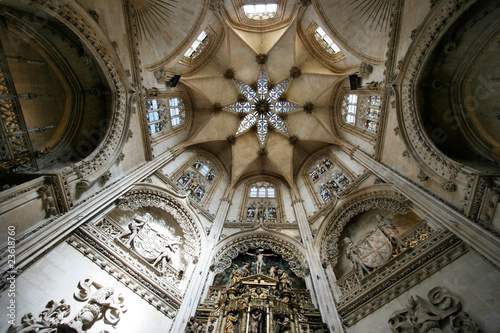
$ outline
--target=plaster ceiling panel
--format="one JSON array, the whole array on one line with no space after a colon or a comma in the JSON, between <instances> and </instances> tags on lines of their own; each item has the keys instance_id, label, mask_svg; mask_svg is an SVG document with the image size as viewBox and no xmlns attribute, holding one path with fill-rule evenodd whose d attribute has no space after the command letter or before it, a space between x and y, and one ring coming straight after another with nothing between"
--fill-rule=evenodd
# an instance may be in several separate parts
<instances>
[{"instance_id":1,"label":"plaster ceiling panel","mask_svg":"<svg viewBox=\"0 0 500 333\"><path fill-rule=\"evenodd\" d=\"M292 162L293 150L293 146L288 142L288 138L278 133L270 133L269 139L272 139L272 144L267 144L268 153L268 157L281 171L281 172L290 183L293 178L293 166Z\"/></svg>"},{"instance_id":2,"label":"plaster ceiling panel","mask_svg":"<svg viewBox=\"0 0 500 333\"><path fill-rule=\"evenodd\" d=\"M328 75L332 75L333 73L332 71L324 66L318 61L314 58L312 57L308 57L304 62L300 63L298 63L298 67L301 69L302 73L310 73Z\"/></svg>"},{"instance_id":3,"label":"plaster ceiling panel","mask_svg":"<svg viewBox=\"0 0 500 333\"><path fill-rule=\"evenodd\" d=\"M229 60L229 67L236 69L236 77L240 80L247 82L255 81L259 70L259 66L256 61L256 54L252 48L247 44L247 40L244 40L232 31L228 32L228 38ZM256 39L260 35L254 34Z\"/></svg>"},{"instance_id":4,"label":"plaster ceiling panel","mask_svg":"<svg viewBox=\"0 0 500 333\"><path fill-rule=\"evenodd\" d=\"M211 104L218 103L225 105L232 103L236 100L239 92L234 83L225 79L222 75L219 77L195 78L197 77L183 79L183 83L192 89L197 91L201 95L205 97Z\"/></svg>"},{"instance_id":5,"label":"plaster ceiling panel","mask_svg":"<svg viewBox=\"0 0 500 333\"><path fill-rule=\"evenodd\" d=\"M227 112L221 112L217 114L213 114L207 122L197 134L193 138L190 143L193 144L204 142L220 140L226 140L227 135L233 134L236 130L239 124L239 119L234 115Z\"/></svg>"},{"instance_id":6,"label":"plaster ceiling panel","mask_svg":"<svg viewBox=\"0 0 500 333\"><path fill-rule=\"evenodd\" d=\"M240 30L234 30L254 51L257 55L258 53L267 54L271 49L287 30L287 28L283 28L270 32L262 33L248 32Z\"/></svg>"},{"instance_id":7,"label":"plaster ceiling panel","mask_svg":"<svg viewBox=\"0 0 500 333\"><path fill-rule=\"evenodd\" d=\"M287 119L287 125L291 134L298 136L300 140L309 140L322 141L332 143L337 143L331 132L327 131L323 126L314 115L315 114L306 115L302 112L298 113L290 114Z\"/></svg>"},{"instance_id":8,"label":"plaster ceiling panel","mask_svg":"<svg viewBox=\"0 0 500 333\"><path fill-rule=\"evenodd\" d=\"M293 154L293 164L295 168L302 166L303 161L310 156L310 154L315 152L321 148L328 145L327 143L319 141L300 140L294 145Z\"/></svg>"},{"instance_id":9,"label":"plaster ceiling panel","mask_svg":"<svg viewBox=\"0 0 500 333\"><path fill-rule=\"evenodd\" d=\"M139 43L141 51L141 60L148 67L157 67L168 61L171 56L188 49L190 44L202 30L200 25L208 11L207 1L191 0L176 1L174 0L133 0L136 11L136 22L139 35Z\"/></svg>"},{"instance_id":10,"label":"plaster ceiling panel","mask_svg":"<svg viewBox=\"0 0 500 333\"><path fill-rule=\"evenodd\" d=\"M314 105L318 96L328 88L332 86L339 78L338 76L330 75L322 75L302 73L302 75L298 78L293 80L287 93L290 99L291 100L298 103L312 102Z\"/></svg>"},{"instance_id":11,"label":"plaster ceiling panel","mask_svg":"<svg viewBox=\"0 0 500 333\"><path fill-rule=\"evenodd\" d=\"M318 0L314 4L322 20L327 24L323 28L339 45L343 49L366 61L381 62L384 56L387 43L389 23L393 0L355 0L351 1L339 0Z\"/></svg>"},{"instance_id":12,"label":"plaster ceiling panel","mask_svg":"<svg viewBox=\"0 0 500 333\"><path fill-rule=\"evenodd\" d=\"M267 69L270 77L277 81L282 79L290 75L290 70L296 63L295 52L294 54L295 46L295 40L297 39L296 30L296 23L294 22L272 48L268 55Z\"/></svg>"},{"instance_id":13,"label":"plaster ceiling panel","mask_svg":"<svg viewBox=\"0 0 500 333\"><path fill-rule=\"evenodd\" d=\"M262 175L265 174L269 174L273 175L284 176L283 175L280 169L276 167L276 166L269 158L265 156L261 156L256 159L251 163L247 167L239 177L242 177L247 175L258 174Z\"/></svg>"},{"instance_id":14,"label":"plaster ceiling panel","mask_svg":"<svg viewBox=\"0 0 500 333\"><path fill-rule=\"evenodd\" d=\"M232 164L233 168L232 175L232 180L233 182L240 177L243 172L251 162L258 158L257 153L260 147L257 137L254 133L249 133L238 137L232 149L232 158L233 156Z\"/></svg>"}]
</instances>

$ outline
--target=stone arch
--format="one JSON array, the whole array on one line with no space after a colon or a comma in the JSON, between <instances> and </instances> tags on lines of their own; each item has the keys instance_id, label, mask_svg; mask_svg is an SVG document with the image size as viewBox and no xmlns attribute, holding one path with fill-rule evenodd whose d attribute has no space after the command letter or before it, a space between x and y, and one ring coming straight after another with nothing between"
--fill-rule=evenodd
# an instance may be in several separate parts
<instances>
[{"instance_id":1,"label":"stone arch","mask_svg":"<svg viewBox=\"0 0 500 333\"><path fill-rule=\"evenodd\" d=\"M135 210L142 207L156 207L172 215L176 220L184 233L185 247L186 252L195 260L200 257L202 248L202 243L205 238L201 225L195 221L192 215L184 206L180 201L171 194L161 190L149 186L133 189L119 199L117 206L123 210Z\"/></svg>"},{"instance_id":2,"label":"stone arch","mask_svg":"<svg viewBox=\"0 0 500 333\"><path fill-rule=\"evenodd\" d=\"M468 176L475 171L450 158L441 151L426 132L417 103L417 91L419 87L419 82L426 66L440 42L450 28L475 2L462 2L444 1L435 4L431 11L418 30L413 31L415 37L407 53L409 55L402 64L402 70L393 85L396 91L396 96L399 129L410 154L425 173L440 183L441 188L446 191L452 192L456 190L456 182L461 178L461 174Z\"/></svg>"},{"instance_id":3,"label":"stone arch","mask_svg":"<svg viewBox=\"0 0 500 333\"><path fill-rule=\"evenodd\" d=\"M290 265L290 269L299 277L304 277L310 272L306 262L305 250L301 244L296 241L268 231L252 232L240 234L223 241L218 247L215 254L212 267L216 274L222 272L231 266L232 259L236 258L239 253L245 252L252 248L262 248L269 249L276 253L281 255Z\"/></svg>"},{"instance_id":4,"label":"stone arch","mask_svg":"<svg viewBox=\"0 0 500 333\"><path fill-rule=\"evenodd\" d=\"M97 148L85 159L75 164L69 169L63 172L66 177L74 173L87 184L96 180L111 167L120 154L125 142L130 135L127 129L130 121L131 105L134 90L126 78L125 71L111 43L97 23L85 9L75 1L59 2L41 0L31 3L31 7L52 17L71 29L95 58L99 64L110 85L112 98L112 108L106 133Z\"/></svg>"},{"instance_id":5,"label":"stone arch","mask_svg":"<svg viewBox=\"0 0 500 333\"><path fill-rule=\"evenodd\" d=\"M337 264L339 254L338 244L341 233L347 224L352 218L361 213L373 209L384 209L396 213L405 213L410 210L409 201L402 195L397 193L392 190L385 189L386 185L382 185L360 194L358 193L331 212L330 216L331 220L325 224L323 228L318 233L316 242L321 250L320 254L322 262L327 265L329 264L333 267ZM325 219L328 221L328 217Z\"/></svg>"}]
</instances>

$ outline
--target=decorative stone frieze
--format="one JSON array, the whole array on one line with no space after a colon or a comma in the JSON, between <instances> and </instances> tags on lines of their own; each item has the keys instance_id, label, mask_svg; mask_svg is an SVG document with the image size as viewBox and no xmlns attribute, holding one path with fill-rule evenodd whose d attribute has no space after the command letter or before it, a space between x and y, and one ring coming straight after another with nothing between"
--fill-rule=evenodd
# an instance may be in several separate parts
<instances>
[{"instance_id":1,"label":"decorative stone frieze","mask_svg":"<svg viewBox=\"0 0 500 333\"><path fill-rule=\"evenodd\" d=\"M48 302L45 308L40 314L36 320L31 312L23 316L21 320L21 325L17 326L12 325L8 328L7 333L24 332L46 332L61 333L65 332L80 333L86 332L89 326L93 325L98 320L103 319L105 323L115 327L118 323L122 314L127 311L124 302L124 297L113 288L109 287L104 287L100 284L95 282L92 277L86 277L79 281L78 288L74 294L75 299L81 302L86 302L82 309L78 311L73 319L63 323L63 320L70 315L71 309L64 299L58 302L52 300Z\"/></svg>"},{"instance_id":2,"label":"decorative stone frieze","mask_svg":"<svg viewBox=\"0 0 500 333\"><path fill-rule=\"evenodd\" d=\"M194 257L199 257L201 252L201 232L195 224L187 210L170 195L164 192L161 192L149 189L137 189L129 192L122 198L119 201L118 207L123 210L135 210L141 207L156 207L169 213L176 219L184 234L185 238L185 251Z\"/></svg>"}]
</instances>

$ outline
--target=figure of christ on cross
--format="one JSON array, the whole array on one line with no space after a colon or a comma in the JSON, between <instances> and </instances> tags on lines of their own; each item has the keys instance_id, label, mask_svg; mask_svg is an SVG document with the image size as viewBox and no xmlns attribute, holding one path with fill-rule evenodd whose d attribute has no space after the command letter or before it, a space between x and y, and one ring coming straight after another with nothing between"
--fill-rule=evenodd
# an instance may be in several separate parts
<instances>
[{"instance_id":1,"label":"figure of christ on cross","mask_svg":"<svg viewBox=\"0 0 500 333\"><path fill-rule=\"evenodd\" d=\"M253 254L246 252L246 254L255 257L257 259L255 263L256 265L256 272L257 274L261 274L263 265L265 265L264 261L264 257L275 256L277 255L273 254L263 254L263 249L261 249L257 251L257 254Z\"/></svg>"}]
</instances>

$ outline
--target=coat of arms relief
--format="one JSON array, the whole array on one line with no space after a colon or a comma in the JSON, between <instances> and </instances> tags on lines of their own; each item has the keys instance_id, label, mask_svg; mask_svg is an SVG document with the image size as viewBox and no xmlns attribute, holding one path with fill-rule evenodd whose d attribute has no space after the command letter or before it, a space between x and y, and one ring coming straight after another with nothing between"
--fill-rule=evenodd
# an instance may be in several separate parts
<instances>
[{"instance_id":1,"label":"coat of arms relief","mask_svg":"<svg viewBox=\"0 0 500 333\"><path fill-rule=\"evenodd\" d=\"M387 218L380 215L376 215L377 223L377 227L360 239L357 243L353 243L349 237L344 238L345 246L345 255L352 263L354 271L358 273L362 278L370 273L372 269L381 266L390 260L393 256L394 251L400 253L408 247L402 239L396 226Z\"/></svg>"},{"instance_id":2,"label":"coat of arms relief","mask_svg":"<svg viewBox=\"0 0 500 333\"><path fill-rule=\"evenodd\" d=\"M179 258L183 243L182 238L178 236L174 236L173 232L169 232L157 224L150 216L146 215L145 217L135 218L129 222L126 229L114 239L127 247L133 250L143 259L161 273L171 270L177 271L179 269L179 275L182 270L183 265L175 259Z\"/></svg>"}]
</instances>

